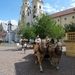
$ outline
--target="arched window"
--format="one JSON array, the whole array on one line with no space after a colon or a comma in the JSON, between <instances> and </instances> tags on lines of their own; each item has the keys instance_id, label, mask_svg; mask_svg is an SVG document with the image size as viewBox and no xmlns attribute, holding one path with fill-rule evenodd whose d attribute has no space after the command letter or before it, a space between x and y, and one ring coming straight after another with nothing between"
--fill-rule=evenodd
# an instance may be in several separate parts
<instances>
[{"instance_id":1,"label":"arched window","mask_svg":"<svg viewBox=\"0 0 75 75\"><path fill-rule=\"evenodd\" d=\"M28 11L28 15L29 17L29 13Z\"/></svg>"},{"instance_id":2,"label":"arched window","mask_svg":"<svg viewBox=\"0 0 75 75\"><path fill-rule=\"evenodd\" d=\"M58 23L60 21L58 18Z\"/></svg>"},{"instance_id":3,"label":"arched window","mask_svg":"<svg viewBox=\"0 0 75 75\"><path fill-rule=\"evenodd\" d=\"M22 18L24 18L24 14L22 14Z\"/></svg>"},{"instance_id":4,"label":"arched window","mask_svg":"<svg viewBox=\"0 0 75 75\"><path fill-rule=\"evenodd\" d=\"M67 24L64 24L64 28L66 28Z\"/></svg>"},{"instance_id":5,"label":"arched window","mask_svg":"<svg viewBox=\"0 0 75 75\"><path fill-rule=\"evenodd\" d=\"M24 11L21 12L24 13Z\"/></svg>"},{"instance_id":6,"label":"arched window","mask_svg":"<svg viewBox=\"0 0 75 75\"><path fill-rule=\"evenodd\" d=\"M34 7L35 8L36 8L35 4Z\"/></svg>"},{"instance_id":7,"label":"arched window","mask_svg":"<svg viewBox=\"0 0 75 75\"><path fill-rule=\"evenodd\" d=\"M39 7L41 10L41 5Z\"/></svg>"},{"instance_id":8,"label":"arched window","mask_svg":"<svg viewBox=\"0 0 75 75\"><path fill-rule=\"evenodd\" d=\"M72 20L73 18L74 20L75 16L72 16Z\"/></svg>"},{"instance_id":9,"label":"arched window","mask_svg":"<svg viewBox=\"0 0 75 75\"><path fill-rule=\"evenodd\" d=\"M30 26L30 23L28 21L27 26Z\"/></svg>"},{"instance_id":10,"label":"arched window","mask_svg":"<svg viewBox=\"0 0 75 75\"><path fill-rule=\"evenodd\" d=\"M64 20L67 20L67 18L64 18Z\"/></svg>"}]
</instances>

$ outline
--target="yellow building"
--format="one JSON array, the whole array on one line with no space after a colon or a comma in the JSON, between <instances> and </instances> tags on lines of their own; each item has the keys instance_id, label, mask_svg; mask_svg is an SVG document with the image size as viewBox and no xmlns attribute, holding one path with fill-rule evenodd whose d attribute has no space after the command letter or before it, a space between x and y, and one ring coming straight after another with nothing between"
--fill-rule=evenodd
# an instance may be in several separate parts
<instances>
[{"instance_id":1,"label":"yellow building","mask_svg":"<svg viewBox=\"0 0 75 75\"><path fill-rule=\"evenodd\" d=\"M58 24L63 26L64 27L67 25L65 24L70 24L71 22L75 23L75 7L73 8L72 8L62 11L55 13L50 15L57 23ZM64 44L65 44L64 40L66 40L66 38L65 36L62 40L61 38L61 42Z\"/></svg>"},{"instance_id":2,"label":"yellow building","mask_svg":"<svg viewBox=\"0 0 75 75\"><path fill-rule=\"evenodd\" d=\"M66 24L70 24L71 22L75 23L75 7L73 8L72 8L62 11L55 13L50 15L57 23L58 24L62 25L64 28Z\"/></svg>"}]
</instances>

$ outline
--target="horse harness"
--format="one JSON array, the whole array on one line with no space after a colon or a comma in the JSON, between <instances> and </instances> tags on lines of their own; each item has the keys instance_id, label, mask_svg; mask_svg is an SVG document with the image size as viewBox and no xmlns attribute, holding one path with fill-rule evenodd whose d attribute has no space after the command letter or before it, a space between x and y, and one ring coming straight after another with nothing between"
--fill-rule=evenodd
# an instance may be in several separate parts
<instances>
[{"instance_id":1,"label":"horse harness","mask_svg":"<svg viewBox=\"0 0 75 75\"><path fill-rule=\"evenodd\" d=\"M48 45L47 48L47 49L46 53L50 53L51 56L53 53L57 53L55 54L60 55L62 54L62 50L57 50L56 46L55 48L51 48L55 51L51 52L48 52L48 48L52 45Z\"/></svg>"},{"instance_id":2,"label":"horse harness","mask_svg":"<svg viewBox=\"0 0 75 75\"><path fill-rule=\"evenodd\" d=\"M41 51L40 46L39 44L38 49L35 53L36 54L39 50L40 54L44 54L45 53L45 49L43 47L43 51Z\"/></svg>"},{"instance_id":3,"label":"horse harness","mask_svg":"<svg viewBox=\"0 0 75 75\"><path fill-rule=\"evenodd\" d=\"M55 48L54 51L54 53L58 54L56 55L61 55L62 54L62 50L57 50L57 48Z\"/></svg>"}]
</instances>

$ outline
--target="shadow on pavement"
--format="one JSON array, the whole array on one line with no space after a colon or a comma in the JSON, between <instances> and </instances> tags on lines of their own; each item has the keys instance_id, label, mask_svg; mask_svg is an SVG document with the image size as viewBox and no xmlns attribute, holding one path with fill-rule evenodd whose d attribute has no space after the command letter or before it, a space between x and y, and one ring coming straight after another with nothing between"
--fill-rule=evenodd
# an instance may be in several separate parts
<instances>
[{"instance_id":1,"label":"shadow on pavement","mask_svg":"<svg viewBox=\"0 0 75 75\"><path fill-rule=\"evenodd\" d=\"M52 66L50 64L49 59L44 59L43 62L43 66L44 72L42 73L40 73L39 69L39 65L37 64L36 66L34 63L34 58L33 54L30 54L26 56L22 59L26 60L24 61L21 62L21 61L17 63L14 64L16 73L16 75L75 75L75 56L74 58L70 57L67 57L65 54L65 52L63 52L62 57L60 62L60 66L59 64L60 68L61 69L57 70Z\"/></svg>"}]
</instances>

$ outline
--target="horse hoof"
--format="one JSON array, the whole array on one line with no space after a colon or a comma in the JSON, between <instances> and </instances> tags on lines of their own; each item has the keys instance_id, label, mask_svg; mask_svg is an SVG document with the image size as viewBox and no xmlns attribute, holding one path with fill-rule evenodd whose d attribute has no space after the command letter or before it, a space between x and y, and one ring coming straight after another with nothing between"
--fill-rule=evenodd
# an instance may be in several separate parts
<instances>
[{"instance_id":1,"label":"horse hoof","mask_svg":"<svg viewBox=\"0 0 75 75\"><path fill-rule=\"evenodd\" d=\"M40 64L40 72L43 72L42 66Z\"/></svg>"},{"instance_id":2,"label":"horse hoof","mask_svg":"<svg viewBox=\"0 0 75 75\"><path fill-rule=\"evenodd\" d=\"M43 71L39 71L42 73L43 73Z\"/></svg>"},{"instance_id":3,"label":"horse hoof","mask_svg":"<svg viewBox=\"0 0 75 75\"><path fill-rule=\"evenodd\" d=\"M56 67L57 70L59 70L59 67Z\"/></svg>"}]
</instances>

